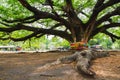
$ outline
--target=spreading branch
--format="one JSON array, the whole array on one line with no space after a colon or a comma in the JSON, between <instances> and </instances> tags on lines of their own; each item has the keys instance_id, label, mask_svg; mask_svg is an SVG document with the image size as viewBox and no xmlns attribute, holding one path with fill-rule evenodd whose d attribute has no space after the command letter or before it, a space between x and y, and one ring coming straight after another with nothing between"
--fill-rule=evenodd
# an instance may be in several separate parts
<instances>
[{"instance_id":1,"label":"spreading branch","mask_svg":"<svg viewBox=\"0 0 120 80\"><path fill-rule=\"evenodd\" d=\"M28 36L24 37L24 39L20 38L21 39L16 39L10 38L14 40L14 41L17 40L18 42L18 40L22 41L20 40L24 40L32 37L37 35L38 34L42 34L40 33L45 34L47 34L59 36L69 41L72 41L71 35L66 32L58 30L49 29L37 28L31 26L27 26L20 24L16 25L15 27L7 28L0 28L0 31L6 32L10 33L17 30L26 30L34 32L34 33Z\"/></svg>"},{"instance_id":2,"label":"spreading branch","mask_svg":"<svg viewBox=\"0 0 120 80\"><path fill-rule=\"evenodd\" d=\"M25 8L34 13L37 18L40 19L45 19L50 18L56 21L63 23L66 27L70 29L69 26L70 26L68 21L62 18L50 13L41 11L36 8L32 6L25 0L19 0L19 1Z\"/></svg>"},{"instance_id":3,"label":"spreading branch","mask_svg":"<svg viewBox=\"0 0 120 80\"><path fill-rule=\"evenodd\" d=\"M95 28L97 29L93 30L93 34L92 32L91 36L92 37L99 33L99 32L108 33L105 31L108 31L106 30L110 28L119 27L120 25L120 23L112 23L104 25L99 28ZM118 39L120 38L114 37ZM109 36L111 36L110 34ZM107 34L107 35L108 35L109 34Z\"/></svg>"},{"instance_id":4,"label":"spreading branch","mask_svg":"<svg viewBox=\"0 0 120 80\"><path fill-rule=\"evenodd\" d=\"M0 24L1 24L5 26L11 26L9 24L2 22L0 22Z\"/></svg>"},{"instance_id":5,"label":"spreading branch","mask_svg":"<svg viewBox=\"0 0 120 80\"><path fill-rule=\"evenodd\" d=\"M43 13L36 8L32 6L25 0L18 0L22 5L23 6L27 9L35 14L38 14L39 12Z\"/></svg>"},{"instance_id":6,"label":"spreading branch","mask_svg":"<svg viewBox=\"0 0 120 80\"><path fill-rule=\"evenodd\" d=\"M99 11L99 12L105 9L110 6L120 3L120 0L110 0L106 3L102 4L103 5L96 9Z\"/></svg>"},{"instance_id":7,"label":"spreading branch","mask_svg":"<svg viewBox=\"0 0 120 80\"><path fill-rule=\"evenodd\" d=\"M8 38L14 41L24 41L29 39L37 35L38 33L39 32L35 32L31 34L21 38L16 38L10 37Z\"/></svg>"},{"instance_id":8,"label":"spreading branch","mask_svg":"<svg viewBox=\"0 0 120 80\"><path fill-rule=\"evenodd\" d=\"M93 31L100 32L104 31L110 28L117 27L119 27L120 25L120 23L112 23L104 25L99 28L98 28Z\"/></svg>"},{"instance_id":9,"label":"spreading branch","mask_svg":"<svg viewBox=\"0 0 120 80\"><path fill-rule=\"evenodd\" d=\"M65 0L66 2L66 4L65 11L68 17L69 21L73 23L73 22L80 25L80 27L84 25L82 21L78 18L76 13L73 7L72 0Z\"/></svg>"},{"instance_id":10,"label":"spreading branch","mask_svg":"<svg viewBox=\"0 0 120 80\"><path fill-rule=\"evenodd\" d=\"M95 26L99 26L102 22L106 21L111 17L116 15L120 15L120 7L118 7L113 11L108 13L102 17L98 20L96 22Z\"/></svg>"},{"instance_id":11,"label":"spreading branch","mask_svg":"<svg viewBox=\"0 0 120 80\"><path fill-rule=\"evenodd\" d=\"M88 25L97 19L98 13L99 13L98 8L99 7L102 5L105 0L97 0L97 2L93 9L93 12L89 19L87 23Z\"/></svg>"},{"instance_id":12,"label":"spreading branch","mask_svg":"<svg viewBox=\"0 0 120 80\"><path fill-rule=\"evenodd\" d=\"M51 0L46 0L48 4L48 6L49 4L52 9L52 12L58 17L60 17L56 11L55 10L53 6L53 1Z\"/></svg>"},{"instance_id":13,"label":"spreading branch","mask_svg":"<svg viewBox=\"0 0 120 80\"><path fill-rule=\"evenodd\" d=\"M83 21L82 20L79 16L74 7L77 7L72 4L74 4L74 0L64 0L65 4L66 5L61 5L60 3L60 6L56 5L56 1L55 4L53 0L45 0L47 1L47 5L42 5L42 7L46 8L46 6L49 6L51 8L52 12L50 11L46 11L42 8L37 8L29 3L27 0L18 0L22 6L32 13L33 13L32 15L24 18L22 18L11 20L5 19L1 17L0 18L0 24L2 24L2 27L0 27L0 31L3 32L12 33L13 31L24 30L33 32L33 33L24 37L20 38L14 38L16 39L9 37L13 40L15 41L22 40L20 41L25 40L29 38L34 37L38 38L46 34L54 35L59 36L66 39L67 40L72 42L76 42L81 40L83 39L87 41L92 37L98 33L100 32L107 33L103 31L105 31L110 28L117 27L119 27L120 25L120 23L116 21L113 21L114 16L119 16L120 14L120 7L117 5L115 5L120 3L120 0L107 0L109 1L103 0L97 0L96 3L93 8L92 13L93 14L89 15L84 11L83 13L84 8L87 8L81 6L82 8L80 13L86 16L87 20L89 17L89 19L87 22ZM54 21L56 23L54 24L50 24L54 26L51 26L47 25L51 28L48 29L44 28L36 27L32 25L33 23L38 21L38 22L43 20L46 24L45 19L49 19ZM100 15L102 11L110 7L114 8L113 9L111 12ZM65 27L65 30L63 31L58 29L57 27L60 27L63 26ZM101 24L104 23L107 21L110 23L108 24ZM25 24L31 24L32 26L28 26ZM56 10L59 8L61 11ZM39 3L42 4L43 4L43 2ZM89 0L85 3L86 4ZM51 21L50 23L52 23ZM3 26L4 24L4 28ZM59 2L58 3L59 5ZM114 5L116 6L113 6Z\"/></svg>"},{"instance_id":14,"label":"spreading branch","mask_svg":"<svg viewBox=\"0 0 120 80\"><path fill-rule=\"evenodd\" d=\"M98 0L93 10L93 12L89 19L90 20L86 23L89 24L92 22L90 21L95 21L96 20L99 13L103 10L110 6L111 6L120 2L120 0L113 0L115 1L111 0L110 0L106 3L103 2L106 0Z\"/></svg>"},{"instance_id":15,"label":"spreading branch","mask_svg":"<svg viewBox=\"0 0 120 80\"><path fill-rule=\"evenodd\" d=\"M52 30L60 26L63 26L61 25L63 24L60 23L56 24L50 28ZM44 35L46 34L41 33L43 34L36 35L36 38L39 38L43 36Z\"/></svg>"},{"instance_id":16,"label":"spreading branch","mask_svg":"<svg viewBox=\"0 0 120 80\"><path fill-rule=\"evenodd\" d=\"M119 37L105 30L106 31L101 32L111 37L111 38L114 43L115 39L120 39L120 35Z\"/></svg>"},{"instance_id":17,"label":"spreading branch","mask_svg":"<svg viewBox=\"0 0 120 80\"><path fill-rule=\"evenodd\" d=\"M13 20L9 20L1 18L2 20L3 21L7 23L11 23L20 22L24 23L28 21L30 21L34 19L36 19L36 17L34 16L29 16L29 17L18 19Z\"/></svg>"}]
</instances>

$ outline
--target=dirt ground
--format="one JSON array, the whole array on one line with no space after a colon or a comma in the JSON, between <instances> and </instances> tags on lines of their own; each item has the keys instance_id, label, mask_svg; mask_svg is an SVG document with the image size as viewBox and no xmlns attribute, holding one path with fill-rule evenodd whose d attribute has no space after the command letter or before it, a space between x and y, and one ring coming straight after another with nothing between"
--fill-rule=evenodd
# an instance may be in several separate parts
<instances>
[{"instance_id":1,"label":"dirt ground","mask_svg":"<svg viewBox=\"0 0 120 80\"><path fill-rule=\"evenodd\" d=\"M54 61L58 58L72 54L71 52L51 52L47 53L15 53L17 54L9 53L3 53L5 54L0 53L0 80L120 80L120 52L110 52L111 56L110 57L100 58L93 61L93 66L92 64L91 68L96 74L96 76L92 77L84 76L80 74L76 71L74 67L74 63L68 64L60 64L44 70L40 70L40 67L46 64L46 63L50 63Z\"/></svg>"}]
</instances>

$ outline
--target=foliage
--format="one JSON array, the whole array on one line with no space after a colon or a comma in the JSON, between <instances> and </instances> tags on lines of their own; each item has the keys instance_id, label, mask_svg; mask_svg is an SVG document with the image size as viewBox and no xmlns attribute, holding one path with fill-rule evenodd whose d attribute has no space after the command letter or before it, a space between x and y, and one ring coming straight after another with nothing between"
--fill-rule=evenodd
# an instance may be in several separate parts
<instances>
[{"instance_id":1,"label":"foliage","mask_svg":"<svg viewBox=\"0 0 120 80\"><path fill-rule=\"evenodd\" d=\"M117 40L114 42L113 43L110 37L105 35L105 34L100 33L95 36L94 37L94 38L89 41L90 46L98 44L100 45L105 49L120 49L120 40ZM118 30L118 29L117 28L117 30ZM120 35L120 34L119 33L119 35Z\"/></svg>"},{"instance_id":2,"label":"foliage","mask_svg":"<svg viewBox=\"0 0 120 80\"><path fill-rule=\"evenodd\" d=\"M55 46L65 46L70 44L68 43L80 41L83 39L86 41L88 41L93 38L95 38L95 39L91 41L90 40L91 44L95 44L99 43L105 47L106 48L111 48L112 42L119 43L120 35L120 30L119 32L120 26L120 1L118 0L67 0L0 0L1 5L0 6L0 40L7 40L4 42L8 43L14 41L23 41L25 42L20 42L21 45L25 45L22 47L27 48L29 48L29 46L33 46L35 49L40 47L42 44L37 42L41 42L46 44L47 45L46 49L49 45L48 41L49 42L54 42L51 44L55 43ZM47 40L46 34L49 35L53 35L58 36L58 37L54 37L50 40ZM61 37L63 41L59 40L60 39L59 37ZM106 38L101 38L104 36ZM95 42L93 41L96 40Z\"/></svg>"}]
</instances>

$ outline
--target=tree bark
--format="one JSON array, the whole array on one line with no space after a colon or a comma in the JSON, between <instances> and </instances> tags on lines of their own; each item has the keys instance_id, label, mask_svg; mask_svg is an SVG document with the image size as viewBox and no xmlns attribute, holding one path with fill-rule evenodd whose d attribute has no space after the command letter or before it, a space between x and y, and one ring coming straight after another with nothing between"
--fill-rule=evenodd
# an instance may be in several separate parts
<instances>
[{"instance_id":1,"label":"tree bark","mask_svg":"<svg viewBox=\"0 0 120 80\"><path fill-rule=\"evenodd\" d=\"M98 58L105 57L109 56L108 52L99 51L91 50L82 50L84 51L80 51L76 52L72 55L65 57L64 57L58 60L62 61L60 62L63 63L69 63L75 61L76 63L76 67L77 71L81 73L82 72L84 74L92 76L96 74L88 68L90 68L91 59L92 60Z\"/></svg>"},{"instance_id":2,"label":"tree bark","mask_svg":"<svg viewBox=\"0 0 120 80\"><path fill-rule=\"evenodd\" d=\"M57 59L58 60L52 63L47 64L41 67L42 71L44 69L50 68L48 67L54 66L60 64L68 64L73 62L77 62L76 63L75 67L79 74L80 73L81 73L88 76L94 76L95 75L95 71L94 73L91 69L90 71L91 61L97 58L108 57L109 55L109 53L104 51L89 50L84 50L82 51L78 51L73 54L74 55L65 56L61 58Z\"/></svg>"}]
</instances>

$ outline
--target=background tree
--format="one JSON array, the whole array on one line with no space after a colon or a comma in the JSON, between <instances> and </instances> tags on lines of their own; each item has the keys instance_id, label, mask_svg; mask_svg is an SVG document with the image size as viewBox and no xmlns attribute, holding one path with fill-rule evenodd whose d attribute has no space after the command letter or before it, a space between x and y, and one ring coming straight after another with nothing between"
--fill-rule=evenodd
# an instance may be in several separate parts
<instances>
[{"instance_id":1,"label":"background tree","mask_svg":"<svg viewBox=\"0 0 120 80\"><path fill-rule=\"evenodd\" d=\"M12 39L10 40L17 41L24 41L33 37L39 38L40 37L46 34L53 35L55 35L63 38L70 42L77 42L83 40L87 42L87 41L100 32L105 34L111 37L112 41L115 41L115 39L120 39L120 37L119 36L112 33L107 29L111 28L120 27L120 4L120 0L73 0L38 0L11 0L1 0L0 3L2 3L0 7L0 32L2 32L0 39L3 40ZM16 36L12 35L17 31L20 31L23 30L27 32L25 35L23 31L21 33L22 36Z\"/></svg>"}]
</instances>

